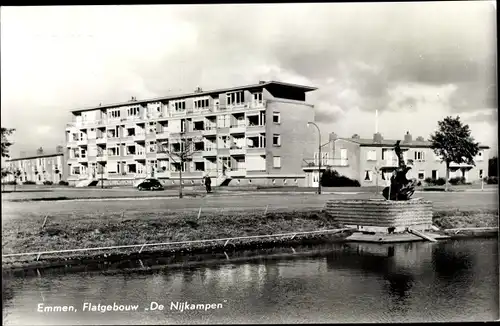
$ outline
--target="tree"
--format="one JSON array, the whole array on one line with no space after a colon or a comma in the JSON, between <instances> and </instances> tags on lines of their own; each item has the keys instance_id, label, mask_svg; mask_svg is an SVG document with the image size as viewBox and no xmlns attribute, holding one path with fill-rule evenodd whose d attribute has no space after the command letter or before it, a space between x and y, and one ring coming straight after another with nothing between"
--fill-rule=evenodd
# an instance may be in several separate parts
<instances>
[{"instance_id":1,"label":"tree","mask_svg":"<svg viewBox=\"0 0 500 326\"><path fill-rule=\"evenodd\" d=\"M431 147L436 155L441 158L441 162L445 162L446 166L446 177L445 190L448 191L448 185L450 164L453 162L459 164L465 163L475 165L474 158L479 153L479 144L475 142L468 125L461 122L459 115L455 118L448 116L443 120L438 122L438 130L430 136Z\"/></svg>"},{"instance_id":2,"label":"tree","mask_svg":"<svg viewBox=\"0 0 500 326\"><path fill-rule=\"evenodd\" d=\"M179 141L170 144L167 142L161 143L158 147L158 153L164 153L168 154L173 163L179 166L179 198L183 198L182 186L182 170L185 162L187 162L197 150L195 144L201 140L192 138L188 139L184 138L184 133L181 133L181 137ZM174 147L174 144L178 145L178 147Z\"/></svg>"},{"instance_id":3,"label":"tree","mask_svg":"<svg viewBox=\"0 0 500 326\"><path fill-rule=\"evenodd\" d=\"M9 141L7 137L11 135L15 130L16 129L13 129L1 127L1 157L4 158L8 158L10 157L9 152L9 148L13 143ZM3 163L2 165L1 170L1 175L2 179L8 175L13 171L11 171L3 167Z\"/></svg>"},{"instance_id":4,"label":"tree","mask_svg":"<svg viewBox=\"0 0 500 326\"><path fill-rule=\"evenodd\" d=\"M2 158L6 157L10 157L9 152L9 148L13 143L9 141L7 137L11 135L15 130L16 129L12 129L1 127L1 156Z\"/></svg>"}]
</instances>

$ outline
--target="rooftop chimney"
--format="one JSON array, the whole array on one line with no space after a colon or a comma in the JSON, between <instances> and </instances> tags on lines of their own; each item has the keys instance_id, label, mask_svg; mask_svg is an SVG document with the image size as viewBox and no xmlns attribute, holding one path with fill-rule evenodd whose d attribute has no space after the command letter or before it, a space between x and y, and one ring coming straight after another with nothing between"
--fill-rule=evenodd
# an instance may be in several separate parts
<instances>
[{"instance_id":1,"label":"rooftop chimney","mask_svg":"<svg viewBox=\"0 0 500 326\"><path fill-rule=\"evenodd\" d=\"M404 137L404 141L402 142L407 143L411 143L412 141L412 136L409 132L408 130Z\"/></svg>"},{"instance_id":2,"label":"rooftop chimney","mask_svg":"<svg viewBox=\"0 0 500 326\"><path fill-rule=\"evenodd\" d=\"M260 84L264 84L267 82L265 81L260 80L259 83Z\"/></svg>"},{"instance_id":3,"label":"rooftop chimney","mask_svg":"<svg viewBox=\"0 0 500 326\"><path fill-rule=\"evenodd\" d=\"M56 153L63 153L63 146L59 145L57 146L56 147Z\"/></svg>"},{"instance_id":4,"label":"rooftop chimney","mask_svg":"<svg viewBox=\"0 0 500 326\"><path fill-rule=\"evenodd\" d=\"M374 143L382 143L383 138L381 134L381 133L378 132L373 135L373 139Z\"/></svg>"},{"instance_id":5,"label":"rooftop chimney","mask_svg":"<svg viewBox=\"0 0 500 326\"><path fill-rule=\"evenodd\" d=\"M36 153L38 154L36 155L43 155L43 148L41 147L39 148L38 148Z\"/></svg>"},{"instance_id":6,"label":"rooftop chimney","mask_svg":"<svg viewBox=\"0 0 500 326\"><path fill-rule=\"evenodd\" d=\"M360 136L358 134L354 134L354 136L353 134L351 138L354 139L360 139Z\"/></svg>"},{"instance_id":7,"label":"rooftop chimney","mask_svg":"<svg viewBox=\"0 0 500 326\"><path fill-rule=\"evenodd\" d=\"M197 93L202 93L203 92L201 87L198 86L198 88L197 86L194 92Z\"/></svg>"},{"instance_id":8,"label":"rooftop chimney","mask_svg":"<svg viewBox=\"0 0 500 326\"><path fill-rule=\"evenodd\" d=\"M331 141L335 141L338 137L334 132L331 132L329 135L329 139L330 143Z\"/></svg>"}]
</instances>

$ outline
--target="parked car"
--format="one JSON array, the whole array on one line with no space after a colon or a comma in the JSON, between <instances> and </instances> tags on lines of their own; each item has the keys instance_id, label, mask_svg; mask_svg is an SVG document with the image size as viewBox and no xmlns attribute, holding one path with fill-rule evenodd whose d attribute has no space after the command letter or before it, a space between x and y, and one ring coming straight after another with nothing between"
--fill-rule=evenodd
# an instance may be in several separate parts
<instances>
[{"instance_id":1,"label":"parked car","mask_svg":"<svg viewBox=\"0 0 500 326\"><path fill-rule=\"evenodd\" d=\"M164 190L164 188L160 182L160 181L156 179L151 178L149 179L145 179L144 181L137 185L137 189L141 191L144 190L148 190L152 191L159 190Z\"/></svg>"}]
</instances>

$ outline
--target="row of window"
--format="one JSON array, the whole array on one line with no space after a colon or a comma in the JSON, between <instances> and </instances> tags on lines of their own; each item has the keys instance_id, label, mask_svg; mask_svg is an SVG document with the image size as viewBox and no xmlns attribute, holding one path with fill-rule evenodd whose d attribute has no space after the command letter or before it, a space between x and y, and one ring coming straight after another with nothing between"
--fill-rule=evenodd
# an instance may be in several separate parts
<instances>
[{"instance_id":1,"label":"row of window","mask_svg":"<svg viewBox=\"0 0 500 326\"><path fill-rule=\"evenodd\" d=\"M141 164L122 162L110 162L108 166L108 172L113 173L120 173L120 166L125 166L128 168L124 172L133 173L144 173L145 166ZM168 169L168 165L169 161L165 160L160 161L160 169L158 170L159 165L157 160L148 161L149 166L153 167L155 171L165 171ZM171 171L178 171L182 168L182 172L186 172L188 162L184 162L182 167L181 167L180 163L171 162ZM77 175L85 173L86 169L83 167L76 165L77 166L72 166L70 171L72 175ZM194 171L205 171L205 162L192 162L194 165ZM273 168L281 168L281 156L273 156ZM231 167L230 161L226 161L226 163L222 166L227 166ZM91 169L92 172L95 173L95 165ZM242 166L244 162L238 162L239 165Z\"/></svg>"},{"instance_id":2,"label":"row of window","mask_svg":"<svg viewBox=\"0 0 500 326\"><path fill-rule=\"evenodd\" d=\"M364 181L373 181L374 175L374 171L370 170L365 170L365 174ZM426 179L426 175L424 170L419 170L417 175L417 179L421 181L425 180ZM382 172L381 175L381 179L384 180L390 180L392 173L393 172ZM439 175L438 170L433 170L432 169L430 178L434 180L435 180L439 179ZM478 178L483 178L483 169L479 169L478 172ZM450 177L456 177L455 173L450 173ZM466 175L468 175L468 172L466 172Z\"/></svg>"},{"instance_id":3,"label":"row of window","mask_svg":"<svg viewBox=\"0 0 500 326\"><path fill-rule=\"evenodd\" d=\"M414 151L414 155L413 156L415 161L417 161L421 162L425 161L425 151ZM366 161L376 161L377 159L377 151L375 150L370 150L365 154L367 155L366 159L368 160ZM394 154L392 150L384 150L383 148L382 155L382 160L387 159L388 157L387 152L392 152L390 157L392 157L392 159L397 159L396 155ZM482 151L479 151L477 157L478 160L482 160ZM434 154L434 158L437 162L441 160L439 156L433 153Z\"/></svg>"}]
</instances>

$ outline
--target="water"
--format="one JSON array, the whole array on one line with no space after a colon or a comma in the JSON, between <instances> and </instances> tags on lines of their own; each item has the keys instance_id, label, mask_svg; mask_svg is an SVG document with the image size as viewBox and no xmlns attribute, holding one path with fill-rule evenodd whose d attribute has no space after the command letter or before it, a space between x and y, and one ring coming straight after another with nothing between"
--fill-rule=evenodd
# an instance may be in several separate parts
<instances>
[{"instance_id":1,"label":"water","mask_svg":"<svg viewBox=\"0 0 500 326\"><path fill-rule=\"evenodd\" d=\"M476 321L498 320L499 302L498 239L475 239L434 243L418 243L393 245L339 244L318 247L283 249L288 255L269 255L238 261L229 260L185 266L181 268L167 267L151 271L110 273L104 272L55 273L43 272L38 276L4 276L3 287L4 298L3 307L4 324L40 325L45 324L149 324L246 323L385 322ZM104 305L138 305L138 312L83 312L82 307L85 302ZM218 309L203 311L171 311L171 303L182 302L220 304ZM76 312L36 312L39 303L46 305L74 305ZM154 301L165 306L163 311L145 311Z\"/></svg>"}]
</instances>

